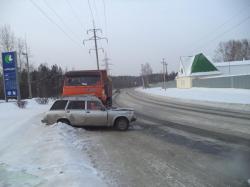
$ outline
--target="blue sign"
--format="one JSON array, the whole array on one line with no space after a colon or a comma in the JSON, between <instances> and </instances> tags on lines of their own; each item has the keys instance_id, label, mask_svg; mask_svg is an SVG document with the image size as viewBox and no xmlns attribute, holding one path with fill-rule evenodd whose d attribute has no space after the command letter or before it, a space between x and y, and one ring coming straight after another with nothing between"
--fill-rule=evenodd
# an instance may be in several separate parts
<instances>
[{"instance_id":1,"label":"blue sign","mask_svg":"<svg viewBox=\"0 0 250 187\"><path fill-rule=\"evenodd\" d=\"M18 87L19 85L17 83L17 69L16 65L17 63L16 52L4 52L6 53L2 53L2 61L4 78L4 82L5 94L6 98L17 98L18 94Z\"/></svg>"}]
</instances>

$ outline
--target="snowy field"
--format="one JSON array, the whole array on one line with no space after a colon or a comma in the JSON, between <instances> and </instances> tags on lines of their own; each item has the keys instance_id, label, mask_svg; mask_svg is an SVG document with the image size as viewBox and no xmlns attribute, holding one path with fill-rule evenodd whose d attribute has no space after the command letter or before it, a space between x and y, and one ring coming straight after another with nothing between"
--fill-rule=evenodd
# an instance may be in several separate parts
<instances>
[{"instance_id":1,"label":"snowy field","mask_svg":"<svg viewBox=\"0 0 250 187\"><path fill-rule=\"evenodd\" d=\"M84 186L107 186L101 178L101 174L96 171L91 165L91 163L87 155L83 150L87 150L89 140L87 134L85 138L80 138L76 135L85 133L84 129L75 128L62 124L55 124L51 126L46 126L40 122L43 116L43 113L48 110L51 104L45 105L38 105L35 100L28 100L28 106L24 109L19 109L14 102L5 103L4 101L0 101L0 124L1 128L0 135L0 186L17 187L27 187L34 186L38 187L61 186L79 187Z\"/></svg>"},{"instance_id":2,"label":"snowy field","mask_svg":"<svg viewBox=\"0 0 250 187\"><path fill-rule=\"evenodd\" d=\"M138 88L135 90L140 91L149 94L161 96L191 100L207 101L212 102L229 103L246 104L250 104L250 90L244 89L219 88L195 88L187 89L169 88L165 90L159 87L155 88L147 88L149 89Z\"/></svg>"}]
</instances>

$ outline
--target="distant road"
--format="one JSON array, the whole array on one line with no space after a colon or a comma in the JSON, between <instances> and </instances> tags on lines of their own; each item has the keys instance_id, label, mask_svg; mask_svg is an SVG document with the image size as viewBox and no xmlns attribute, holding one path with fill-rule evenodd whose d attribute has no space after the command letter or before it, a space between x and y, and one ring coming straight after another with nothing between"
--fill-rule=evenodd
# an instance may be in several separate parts
<instances>
[{"instance_id":1,"label":"distant road","mask_svg":"<svg viewBox=\"0 0 250 187\"><path fill-rule=\"evenodd\" d=\"M183 130L189 132L198 134L203 136L210 137L235 143L241 143L250 146L250 112L238 110L230 108L225 108L218 105L210 106L194 103L186 102L182 102L182 100L174 99L161 98L142 93L131 89L122 91L116 98L115 101L119 104L123 106L130 106L135 108L137 115L143 118L151 120L155 122L163 124L170 127Z\"/></svg>"}]
</instances>

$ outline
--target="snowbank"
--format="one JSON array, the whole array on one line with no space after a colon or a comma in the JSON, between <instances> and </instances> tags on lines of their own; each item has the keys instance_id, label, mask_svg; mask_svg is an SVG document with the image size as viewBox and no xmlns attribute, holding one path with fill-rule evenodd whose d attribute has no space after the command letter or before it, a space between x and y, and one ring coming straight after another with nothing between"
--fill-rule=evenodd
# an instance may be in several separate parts
<instances>
[{"instance_id":1,"label":"snowbank","mask_svg":"<svg viewBox=\"0 0 250 187\"><path fill-rule=\"evenodd\" d=\"M27 108L23 109L19 109L14 102L6 103L0 100L0 124L1 128L0 135L0 186L70 186L74 187L83 186L107 186L100 178L100 175L92 165L86 152L89 140L88 137L80 136L86 133L83 129L74 128L70 126L60 123L54 125L48 126L45 125L40 122L43 116L43 113L48 110L51 104L45 105L38 105L35 100L28 100Z\"/></svg>"},{"instance_id":2,"label":"snowbank","mask_svg":"<svg viewBox=\"0 0 250 187\"><path fill-rule=\"evenodd\" d=\"M187 89L169 88L165 90L159 87L155 88L147 88L149 89L138 88L135 90L149 94L168 97L184 99L193 100L208 101L224 103L231 103L246 104L250 104L250 90L244 89L219 88L195 88Z\"/></svg>"}]
</instances>

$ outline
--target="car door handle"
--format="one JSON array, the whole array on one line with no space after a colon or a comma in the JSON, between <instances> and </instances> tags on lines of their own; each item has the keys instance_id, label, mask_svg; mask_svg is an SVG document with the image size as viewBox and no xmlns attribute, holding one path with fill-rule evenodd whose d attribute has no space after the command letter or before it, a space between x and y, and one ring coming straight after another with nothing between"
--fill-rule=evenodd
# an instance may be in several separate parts
<instances>
[{"instance_id":1,"label":"car door handle","mask_svg":"<svg viewBox=\"0 0 250 187\"><path fill-rule=\"evenodd\" d=\"M68 110L66 110L66 113L70 113L70 111Z\"/></svg>"},{"instance_id":2,"label":"car door handle","mask_svg":"<svg viewBox=\"0 0 250 187\"><path fill-rule=\"evenodd\" d=\"M86 111L86 113L90 113L90 111Z\"/></svg>"}]
</instances>

